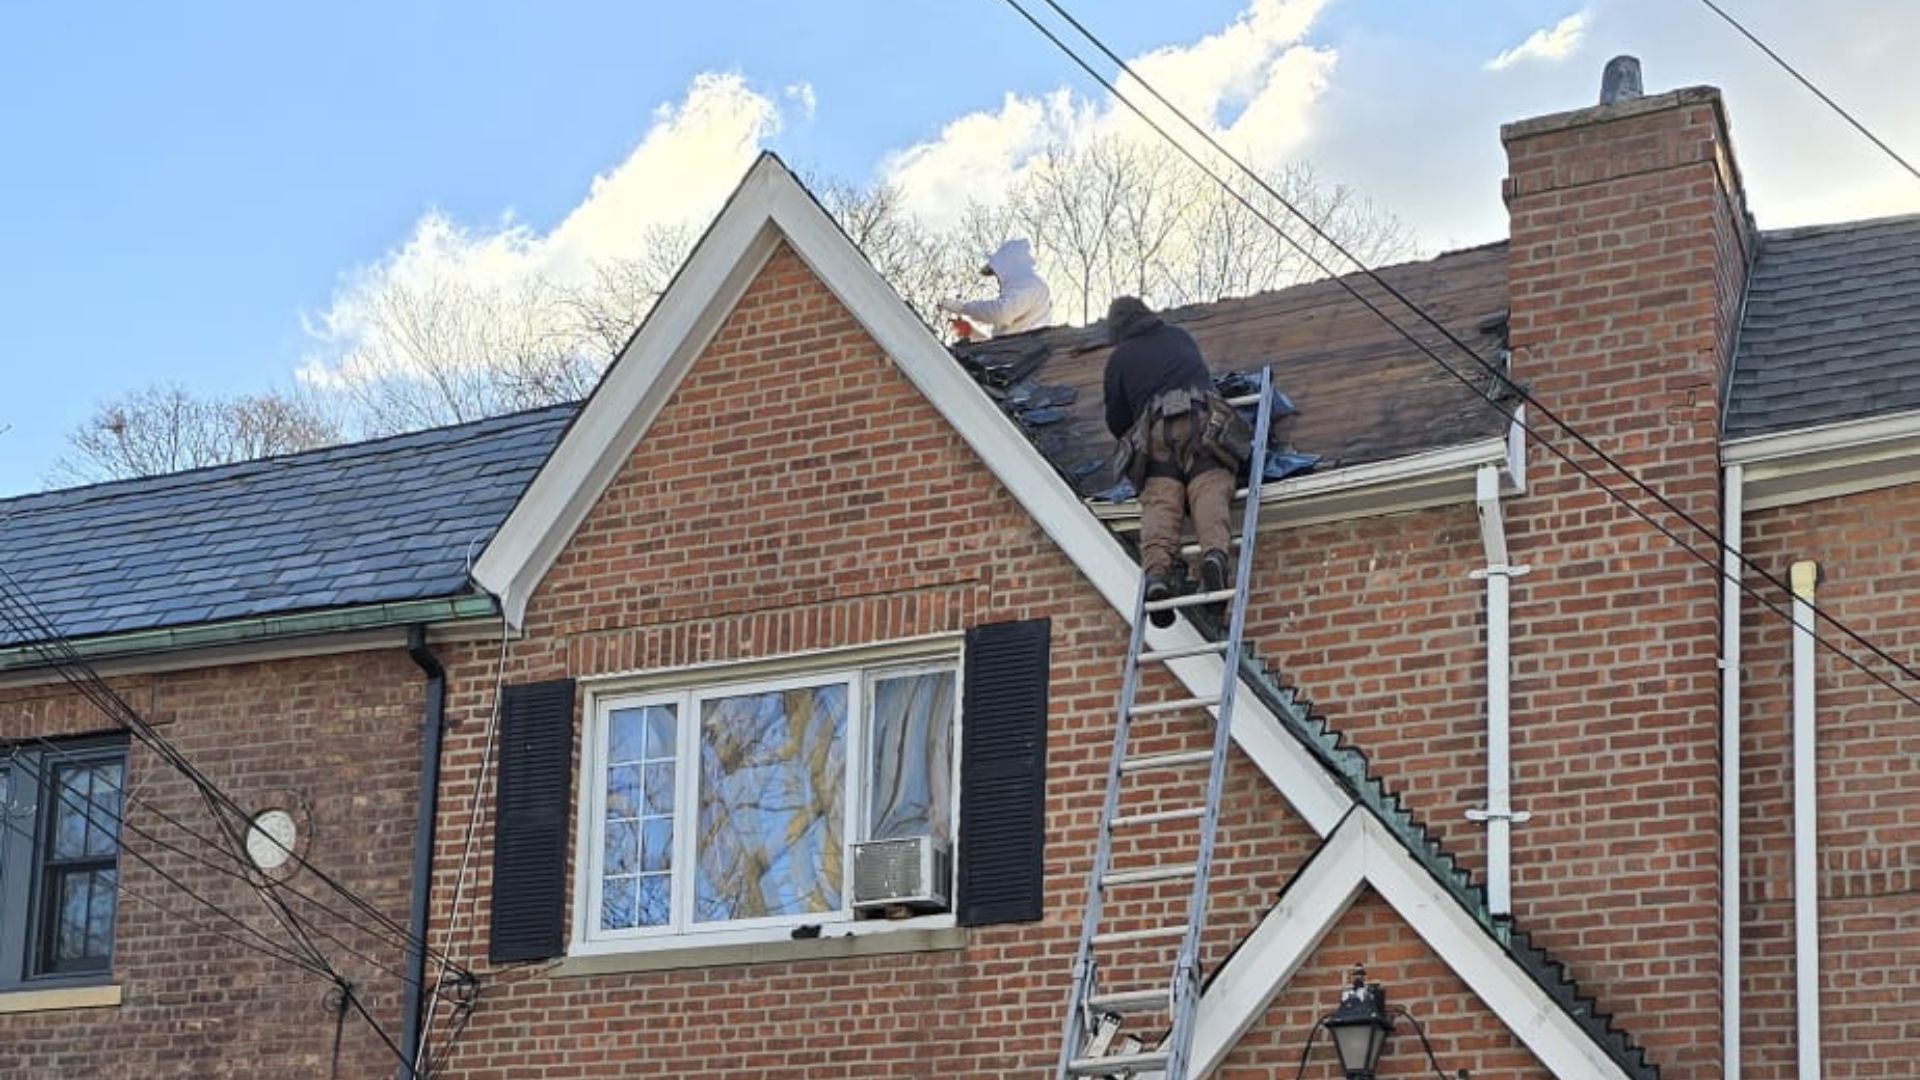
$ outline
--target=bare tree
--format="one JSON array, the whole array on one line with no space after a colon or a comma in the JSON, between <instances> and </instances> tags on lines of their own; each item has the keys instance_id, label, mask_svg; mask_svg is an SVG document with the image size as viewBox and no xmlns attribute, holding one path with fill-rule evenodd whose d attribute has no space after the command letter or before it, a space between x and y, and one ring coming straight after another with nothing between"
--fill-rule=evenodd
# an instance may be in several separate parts
<instances>
[{"instance_id":1,"label":"bare tree","mask_svg":"<svg viewBox=\"0 0 1920 1080\"><path fill-rule=\"evenodd\" d=\"M275 394L229 400L198 399L177 388L153 388L110 402L70 437L73 455L58 464L55 477L74 481L139 475L301 449L353 435L379 435L451 423L585 397L666 288L697 240L691 223L649 229L631 255L595 263L577 280L534 278L487 286L454 278L388 282L366 299L350 336L351 346L303 397ZM823 206L901 296L931 327L940 325L934 304L943 297L989 292L979 279L979 261L1009 237L1027 236L1054 297L1055 320L1087 322L1100 316L1113 295L1133 293L1156 307L1201 302L1292 285L1321 275L1315 259L1341 272L1351 268L1272 198L1249 183L1238 188L1306 247L1312 259L1293 248L1243 205L1184 161L1141 144L1110 136L1049 148L1028 166L1002 198L970 205L956 226L934 229L910 213L896 188L811 178ZM1371 265L1410 256L1415 248L1409 228L1344 185L1327 185L1305 164L1262 173L1282 195Z\"/></svg>"},{"instance_id":2,"label":"bare tree","mask_svg":"<svg viewBox=\"0 0 1920 1080\"><path fill-rule=\"evenodd\" d=\"M68 435L70 453L56 462L51 480L62 483L85 483L147 476L311 449L339 441L342 428L322 403L300 393L272 392L226 399L196 397L179 386L152 386L101 404L85 424Z\"/></svg>"}]
</instances>

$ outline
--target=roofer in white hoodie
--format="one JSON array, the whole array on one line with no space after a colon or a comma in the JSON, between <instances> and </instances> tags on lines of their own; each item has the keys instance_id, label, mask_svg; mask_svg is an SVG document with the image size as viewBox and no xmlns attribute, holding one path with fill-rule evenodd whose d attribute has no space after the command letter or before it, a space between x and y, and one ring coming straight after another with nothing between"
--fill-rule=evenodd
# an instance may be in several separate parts
<instances>
[{"instance_id":1,"label":"roofer in white hoodie","mask_svg":"<svg viewBox=\"0 0 1920 1080\"><path fill-rule=\"evenodd\" d=\"M970 301L949 299L938 302L941 310L959 315L985 327L994 336L1003 336L1047 325L1051 315L1051 301L1049 289L1036 272L1029 242L1024 239L1014 239L1006 242L988 258L981 274L993 276L999 285L999 294L995 299Z\"/></svg>"}]
</instances>

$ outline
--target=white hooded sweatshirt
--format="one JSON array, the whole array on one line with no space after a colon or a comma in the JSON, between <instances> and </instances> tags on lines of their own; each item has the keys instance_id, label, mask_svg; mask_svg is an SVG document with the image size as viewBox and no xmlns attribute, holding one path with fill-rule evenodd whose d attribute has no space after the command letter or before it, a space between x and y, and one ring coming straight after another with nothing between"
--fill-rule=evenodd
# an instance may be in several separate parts
<instances>
[{"instance_id":1,"label":"white hooded sweatshirt","mask_svg":"<svg viewBox=\"0 0 1920 1080\"><path fill-rule=\"evenodd\" d=\"M940 302L941 308L964 316L986 327L996 336L1015 333L1046 325L1050 322L1051 302L1049 289L1036 272L1029 242L1023 238L1006 242L988 258L987 265L993 272L999 286L999 295L995 299L972 301L949 300Z\"/></svg>"}]
</instances>

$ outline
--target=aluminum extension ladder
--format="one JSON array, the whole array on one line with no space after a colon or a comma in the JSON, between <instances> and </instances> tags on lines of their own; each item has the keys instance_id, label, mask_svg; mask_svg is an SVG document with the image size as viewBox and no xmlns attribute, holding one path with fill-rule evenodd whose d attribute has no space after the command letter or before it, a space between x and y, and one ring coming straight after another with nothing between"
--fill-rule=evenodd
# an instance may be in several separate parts
<instances>
[{"instance_id":1,"label":"aluminum extension ladder","mask_svg":"<svg viewBox=\"0 0 1920 1080\"><path fill-rule=\"evenodd\" d=\"M1072 990L1057 1078L1102 1077L1120 1080L1157 1074L1167 1080L1189 1080L1191 1047L1201 988L1198 952L1208 901L1208 888L1244 630L1273 392L1271 367L1261 369L1258 394L1232 399L1235 406L1258 405L1248 487L1237 494L1244 499L1233 586L1228 590L1194 593L1147 603L1144 576L1137 597L1117 716L1114 742L1082 930L1073 967ZM1109 896L1182 879L1192 883L1184 921L1162 926L1102 932L1102 915ZM1115 836L1180 820L1198 822L1196 861L1116 871L1111 868ZM1222 656L1222 682L1216 695L1136 703L1140 666L1205 655ZM1205 713L1210 709L1216 712L1211 750L1128 756L1129 736L1136 717ZM1144 651L1149 613L1213 604L1230 603L1229 632L1224 640L1157 651ZM1178 940L1166 983L1104 988L1100 983L1102 951L1164 948ZM1191 776L1205 765L1204 791L1194 777L1195 799L1188 805L1123 813L1124 789L1134 777ZM1167 1016L1166 1026L1152 1029L1152 1042L1124 1031L1128 1016Z\"/></svg>"}]
</instances>

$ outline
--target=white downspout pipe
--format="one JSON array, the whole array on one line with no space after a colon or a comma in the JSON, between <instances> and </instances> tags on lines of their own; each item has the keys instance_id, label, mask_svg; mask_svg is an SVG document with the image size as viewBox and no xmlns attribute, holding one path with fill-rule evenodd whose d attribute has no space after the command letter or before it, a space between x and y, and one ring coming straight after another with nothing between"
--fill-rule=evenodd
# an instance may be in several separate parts
<instances>
[{"instance_id":1,"label":"white downspout pipe","mask_svg":"<svg viewBox=\"0 0 1920 1080\"><path fill-rule=\"evenodd\" d=\"M1487 562L1486 569L1472 571L1470 577L1486 580L1488 721L1487 750L1487 806L1483 809L1468 809L1467 818L1487 823L1487 861L1488 901L1491 914L1500 918L1511 914L1511 825L1530 817L1511 808L1510 725L1511 677L1510 640L1510 578L1527 572L1528 567L1510 565L1499 498L1500 479L1498 466L1489 465L1479 468L1476 478L1476 505Z\"/></svg>"},{"instance_id":2,"label":"white downspout pipe","mask_svg":"<svg viewBox=\"0 0 1920 1080\"><path fill-rule=\"evenodd\" d=\"M1794 886L1798 1076L1812 1080L1822 1076L1819 1028L1819 939L1817 888L1817 760L1815 714L1815 667L1814 600L1819 567L1812 561L1801 561L1792 566L1794 628L1792 656L1793 684L1793 728Z\"/></svg>"},{"instance_id":3,"label":"white downspout pipe","mask_svg":"<svg viewBox=\"0 0 1920 1080\"><path fill-rule=\"evenodd\" d=\"M1744 466L1728 465L1724 472L1724 532L1721 691L1722 899L1722 958L1723 1080L1741 1080L1741 878L1740 874L1741 774L1741 615L1743 566L1741 560Z\"/></svg>"}]
</instances>

